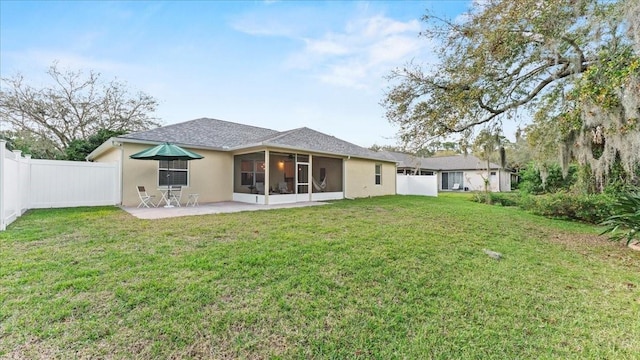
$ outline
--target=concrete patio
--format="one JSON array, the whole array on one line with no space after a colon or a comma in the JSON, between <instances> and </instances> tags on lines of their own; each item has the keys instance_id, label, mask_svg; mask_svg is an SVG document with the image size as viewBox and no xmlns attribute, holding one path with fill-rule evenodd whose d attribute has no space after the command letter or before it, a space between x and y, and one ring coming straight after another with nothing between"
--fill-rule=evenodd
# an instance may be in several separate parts
<instances>
[{"instance_id":1,"label":"concrete patio","mask_svg":"<svg viewBox=\"0 0 640 360\"><path fill-rule=\"evenodd\" d=\"M235 202L228 202L206 203L193 207L183 207L163 208L165 207L149 208L121 207L121 208L137 218L144 219L156 219L176 217L198 215L229 213L247 211L269 210L274 209L303 207L312 206L327 205L330 203L318 202L302 202L286 204L264 205Z\"/></svg>"}]
</instances>

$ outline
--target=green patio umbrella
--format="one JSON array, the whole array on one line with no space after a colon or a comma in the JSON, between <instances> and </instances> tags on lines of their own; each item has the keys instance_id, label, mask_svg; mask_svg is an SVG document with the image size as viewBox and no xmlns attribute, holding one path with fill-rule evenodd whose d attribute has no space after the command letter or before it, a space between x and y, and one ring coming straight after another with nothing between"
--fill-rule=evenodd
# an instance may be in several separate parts
<instances>
[{"instance_id":1,"label":"green patio umbrella","mask_svg":"<svg viewBox=\"0 0 640 360\"><path fill-rule=\"evenodd\" d=\"M131 157L129 158L143 160L191 160L202 159L203 156L185 149L173 144L167 143L163 143L129 156Z\"/></svg>"},{"instance_id":2,"label":"green patio umbrella","mask_svg":"<svg viewBox=\"0 0 640 360\"><path fill-rule=\"evenodd\" d=\"M203 156L185 149L179 146L167 142L144 150L134 154L130 155L130 158L141 160L157 160L162 161L185 160L187 161L192 160L202 159ZM168 197L171 198L171 188L172 182L169 178L168 191ZM166 207L172 207L169 203Z\"/></svg>"}]
</instances>

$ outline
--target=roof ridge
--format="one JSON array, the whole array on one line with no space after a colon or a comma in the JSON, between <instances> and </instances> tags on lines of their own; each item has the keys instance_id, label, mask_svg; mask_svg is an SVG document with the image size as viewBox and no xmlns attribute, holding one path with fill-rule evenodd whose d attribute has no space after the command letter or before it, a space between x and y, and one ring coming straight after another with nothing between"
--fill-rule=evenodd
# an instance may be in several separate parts
<instances>
[{"instance_id":1,"label":"roof ridge","mask_svg":"<svg viewBox=\"0 0 640 360\"><path fill-rule=\"evenodd\" d=\"M301 129L302 128L298 128L294 129L282 131L277 132L277 134L271 135L258 139L257 140L258 143L263 143L268 141L272 141L283 137L293 132Z\"/></svg>"},{"instance_id":2,"label":"roof ridge","mask_svg":"<svg viewBox=\"0 0 640 360\"><path fill-rule=\"evenodd\" d=\"M269 128L252 125L249 125L231 121L213 118L203 117L204 118L200 118L192 120L191 121L202 120L215 121L222 122L230 124L239 125L246 127L256 128L257 129L268 130L278 132L278 130L273 129ZM174 125L177 125L182 123L178 123ZM191 122L190 121L186 121L189 122Z\"/></svg>"}]
</instances>

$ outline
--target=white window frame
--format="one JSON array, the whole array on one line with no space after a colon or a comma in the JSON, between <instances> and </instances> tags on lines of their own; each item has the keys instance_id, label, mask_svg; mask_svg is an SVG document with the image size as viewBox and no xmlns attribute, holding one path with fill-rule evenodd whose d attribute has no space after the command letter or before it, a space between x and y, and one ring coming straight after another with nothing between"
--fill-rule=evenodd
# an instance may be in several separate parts
<instances>
[{"instance_id":1,"label":"white window frame","mask_svg":"<svg viewBox=\"0 0 640 360\"><path fill-rule=\"evenodd\" d=\"M264 182L265 174L265 160L247 159L240 159L240 166L241 186L255 186L256 182ZM249 174L251 179L251 184L242 184L242 174ZM251 162L251 166L252 170L248 171L242 171L242 162L246 162ZM261 175L262 181L258 181L258 176Z\"/></svg>"},{"instance_id":2,"label":"white window frame","mask_svg":"<svg viewBox=\"0 0 640 360\"><path fill-rule=\"evenodd\" d=\"M382 185L382 164L378 163L376 163L374 172L375 174L374 181L375 185Z\"/></svg>"},{"instance_id":3,"label":"white window frame","mask_svg":"<svg viewBox=\"0 0 640 360\"><path fill-rule=\"evenodd\" d=\"M443 190L452 190L453 184L458 183L461 189L465 188L464 187L464 172L462 171L445 171L441 172L441 179L440 183L442 191ZM459 179L460 177L460 182L456 182L455 180L452 180L451 174L460 174ZM447 174L447 186L445 189L443 182L443 174Z\"/></svg>"},{"instance_id":4,"label":"white window frame","mask_svg":"<svg viewBox=\"0 0 640 360\"><path fill-rule=\"evenodd\" d=\"M186 173L185 178L186 179L185 184L176 184L174 179L172 186L177 186L188 187L190 178L189 161L183 160L174 160L170 161L164 160L160 160L162 161L158 161L157 181L158 187L167 187L169 183L165 184L161 184L161 179L164 177L161 175L162 171L166 171L175 173L178 172L182 172ZM185 163L185 168L176 167L172 167L176 161ZM166 162L168 166L166 167L162 167L162 163Z\"/></svg>"}]
</instances>

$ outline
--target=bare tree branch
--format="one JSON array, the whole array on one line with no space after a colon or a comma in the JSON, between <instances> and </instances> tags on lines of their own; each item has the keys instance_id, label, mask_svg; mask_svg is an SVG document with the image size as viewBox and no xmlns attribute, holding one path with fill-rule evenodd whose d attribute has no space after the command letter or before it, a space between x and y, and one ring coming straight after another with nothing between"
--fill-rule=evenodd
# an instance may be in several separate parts
<instances>
[{"instance_id":1,"label":"bare tree branch","mask_svg":"<svg viewBox=\"0 0 640 360\"><path fill-rule=\"evenodd\" d=\"M90 71L87 75L80 71L61 71L55 62L47 72L52 81L52 85L44 88L35 88L27 84L21 75L1 79L3 85L0 91L0 120L9 125L11 131L30 133L55 147L59 151L64 151L73 140L85 139L103 129L111 131L139 131L158 125L157 120L152 115L157 106L157 101L152 97L144 93L130 94L123 83L116 81L103 83L100 78L100 74Z\"/></svg>"}]
</instances>

